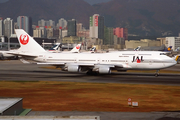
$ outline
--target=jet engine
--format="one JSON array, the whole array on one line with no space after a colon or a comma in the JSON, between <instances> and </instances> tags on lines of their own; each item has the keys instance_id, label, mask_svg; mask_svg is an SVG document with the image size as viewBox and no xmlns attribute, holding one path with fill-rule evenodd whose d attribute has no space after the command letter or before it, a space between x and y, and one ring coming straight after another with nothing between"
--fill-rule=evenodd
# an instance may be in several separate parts
<instances>
[{"instance_id":1,"label":"jet engine","mask_svg":"<svg viewBox=\"0 0 180 120\"><path fill-rule=\"evenodd\" d=\"M108 67L100 67L99 69L99 73L102 74L110 74L111 73L111 69Z\"/></svg>"},{"instance_id":2,"label":"jet engine","mask_svg":"<svg viewBox=\"0 0 180 120\"><path fill-rule=\"evenodd\" d=\"M71 65L67 67L67 71L72 72L80 72L81 71L79 66L77 65Z\"/></svg>"}]
</instances>

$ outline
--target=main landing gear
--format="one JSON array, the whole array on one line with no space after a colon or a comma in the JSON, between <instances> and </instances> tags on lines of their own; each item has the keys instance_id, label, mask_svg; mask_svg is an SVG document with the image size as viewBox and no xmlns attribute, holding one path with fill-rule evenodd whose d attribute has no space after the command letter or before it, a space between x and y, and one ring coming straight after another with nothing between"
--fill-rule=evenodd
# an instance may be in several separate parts
<instances>
[{"instance_id":1,"label":"main landing gear","mask_svg":"<svg viewBox=\"0 0 180 120\"><path fill-rule=\"evenodd\" d=\"M159 75L159 70L156 70L155 75L155 77L158 77Z\"/></svg>"}]
</instances>

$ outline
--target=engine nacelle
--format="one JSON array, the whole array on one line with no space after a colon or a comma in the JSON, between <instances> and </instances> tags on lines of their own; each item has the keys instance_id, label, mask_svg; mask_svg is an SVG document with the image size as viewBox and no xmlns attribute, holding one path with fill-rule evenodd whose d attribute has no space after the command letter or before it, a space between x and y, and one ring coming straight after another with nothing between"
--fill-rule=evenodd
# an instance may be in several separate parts
<instances>
[{"instance_id":1,"label":"engine nacelle","mask_svg":"<svg viewBox=\"0 0 180 120\"><path fill-rule=\"evenodd\" d=\"M77 65L71 65L67 67L67 71L72 72L80 72L80 67Z\"/></svg>"},{"instance_id":2,"label":"engine nacelle","mask_svg":"<svg viewBox=\"0 0 180 120\"><path fill-rule=\"evenodd\" d=\"M99 69L99 73L102 74L110 74L111 73L111 69L108 67L100 67Z\"/></svg>"}]
</instances>

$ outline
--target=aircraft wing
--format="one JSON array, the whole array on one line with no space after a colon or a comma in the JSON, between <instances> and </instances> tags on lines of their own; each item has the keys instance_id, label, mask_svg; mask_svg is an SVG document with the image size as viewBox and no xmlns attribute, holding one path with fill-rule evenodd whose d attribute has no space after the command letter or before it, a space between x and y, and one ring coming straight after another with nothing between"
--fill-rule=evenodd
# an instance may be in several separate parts
<instances>
[{"instance_id":1,"label":"aircraft wing","mask_svg":"<svg viewBox=\"0 0 180 120\"><path fill-rule=\"evenodd\" d=\"M119 64L115 65L117 64L114 65L110 64L100 64L86 63L72 63L58 62L53 63L55 62L52 63L48 62L39 62L36 64L41 65L50 65L57 66L61 66L65 65L72 66L76 65L82 67L102 67L103 66L111 68L116 68L114 67L123 68L127 68L127 65Z\"/></svg>"},{"instance_id":2,"label":"aircraft wing","mask_svg":"<svg viewBox=\"0 0 180 120\"><path fill-rule=\"evenodd\" d=\"M42 63L40 62L36 63L39 65L52 65L57 66L64 65L68 64L68 65L72 65L85 66L94 66L94 64L82 63L81 63L75 64L77 63L71 64L73 63L70 64L63 62L59 62L53 63L55 62L51 63L46 62L48 63L44 62Z\"/></svg>"},{"instance_id":3,"label":"aircraft wing","mask_svg":"<svg viewBox=\"0 0 180 120\"><path fill-rule=\"evenodd\" d=\"M30 54L26 53L22 53L15 51L16 52L11 51L13 52L9 51L11 52L7 52L7 54L10 54L18 56L29 57L38 57L38 55L33 55L29 53Z\"/></svg>"}]
</instances>

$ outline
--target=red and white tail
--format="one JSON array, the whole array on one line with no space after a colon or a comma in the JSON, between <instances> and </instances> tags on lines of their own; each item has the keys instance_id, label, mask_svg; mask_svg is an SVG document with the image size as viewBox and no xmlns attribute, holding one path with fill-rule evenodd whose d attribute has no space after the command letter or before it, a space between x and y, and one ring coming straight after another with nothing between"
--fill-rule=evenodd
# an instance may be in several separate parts
<instances>
[{"instance_id":1,"label":"red and white tail","mask_svg":"<svg viewBox=\"0 0 180 120\"><path fill-rule=\"evenodd\" d=\"M30 53L31 52L35 53L42 52L47 52L44 50L45 49L41 47L31 36L22 29L15 29L16 34L19 42L20 44L20 48L19 49L20 51L29 52Z\"/></svg>"},{"instance_id":2,"label":"red and white tail","mask_svg":"<svg viewBox=\"0 0 180 120\"><path fill-rule=\"evenodd\" d=\"M75 53L79 53L79 52L81 45L82 44L79 44L75 46L70 52Z\"/></svg>"}]
</instances>

